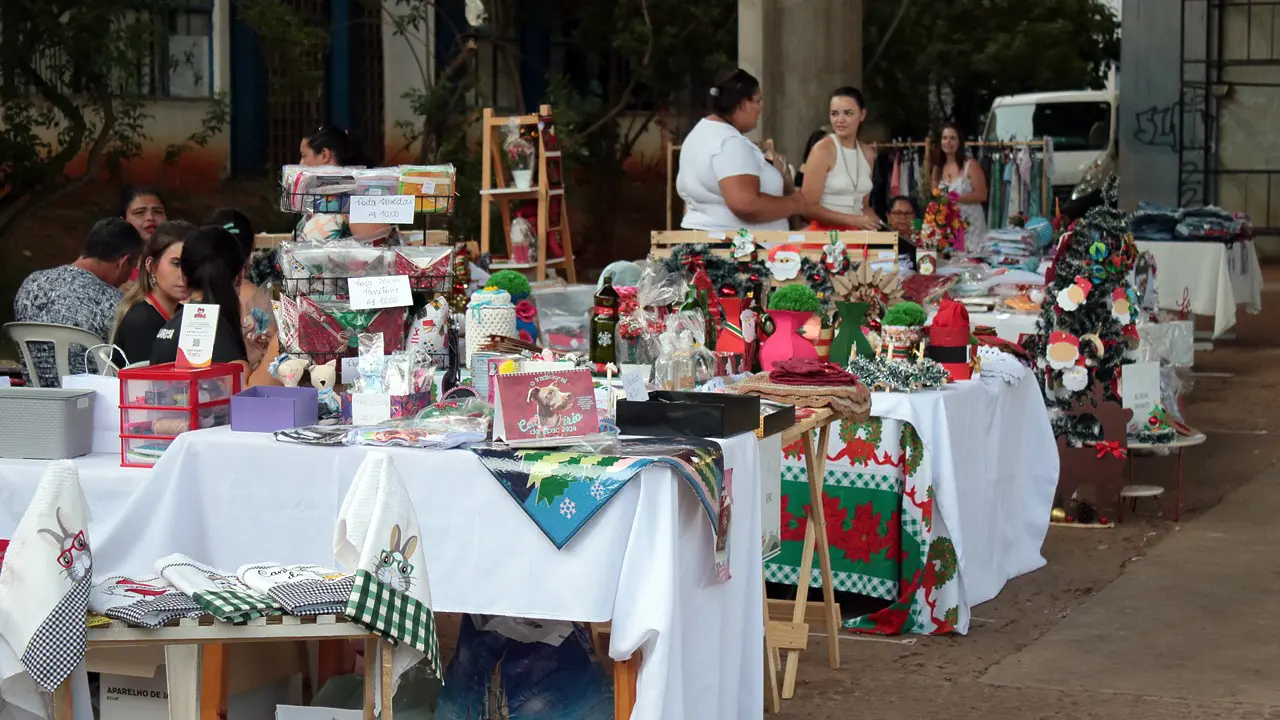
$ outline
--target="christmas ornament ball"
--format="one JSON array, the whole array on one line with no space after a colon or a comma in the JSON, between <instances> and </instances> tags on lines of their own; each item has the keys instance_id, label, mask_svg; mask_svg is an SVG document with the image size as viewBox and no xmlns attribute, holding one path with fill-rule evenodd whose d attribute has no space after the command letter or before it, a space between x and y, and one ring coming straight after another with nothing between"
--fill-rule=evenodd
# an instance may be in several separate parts
<instances>
[{"instance_id":1,"label":"christmas ornament ball","mask_svg":"<svg viewBox=\"0 0 1280 720\"><path fill-rule=\"evenodd\" d=\"M1063 522L1067 520L1067 516L1066 511L1062 508L1053 508L1051 511L1051 520L1054 522Z\"/></svg>"}]
</instances>

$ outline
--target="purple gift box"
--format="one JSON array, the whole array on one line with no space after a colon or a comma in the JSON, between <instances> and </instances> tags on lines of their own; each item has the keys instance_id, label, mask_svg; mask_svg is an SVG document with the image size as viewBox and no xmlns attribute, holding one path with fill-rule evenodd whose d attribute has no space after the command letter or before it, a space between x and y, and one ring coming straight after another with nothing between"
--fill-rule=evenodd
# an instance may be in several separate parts
<instances>
[{"instance_id":1,"label":"purple gift box","mask_svg":"<svg viewBox=\"0 0 1280 720\"><path fill-rule=\"evenodd\" d=\"M318 391L314 388L263 386L257 386L246 389L231 398L231 430L246 432L273 432L279 430L315 425L318 421Z\"/></svg>"}]
</instances>

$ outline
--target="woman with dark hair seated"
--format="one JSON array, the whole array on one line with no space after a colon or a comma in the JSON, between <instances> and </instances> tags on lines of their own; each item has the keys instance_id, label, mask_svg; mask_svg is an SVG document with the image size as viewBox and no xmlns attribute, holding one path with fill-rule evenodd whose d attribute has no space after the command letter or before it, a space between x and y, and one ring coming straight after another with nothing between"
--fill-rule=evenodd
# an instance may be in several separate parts
<instances>
[{"instance_id":1,"label":"woman with dark hair seated","mask_svg":"<svg viewBox=\"0 0 1280 720\"><path fill-rule=\"evenodd\" d=\"M687 208L680 227L696 230L788 230L790 216L807 214L809 204L801 193L789 192L783 174L745 134L755 128L762 110L763 99L758 80L745 71L737 69L720 77L708 92L709 114L695 125L682 143L676 187Z\"/></svg>"},{"instance_id":2,"label":"woman with dark hair seated","mask_svg":"<svg viewBox=\"0 0 1280 720\"><path fill-rule=\"evenodd\" d=\"M240 322L245 341L251 378L248 385L274 384L274 379L266 372L266 365L278 352L277 333L270 293L251 282L246 281L239 284L239 298L241 307ZM254 252L255 234L251 221L245 214L234 208L219 208L206 221L206 225L224 228L235 237L245 258L246 273Z\"/></svg>"}]
</instances>

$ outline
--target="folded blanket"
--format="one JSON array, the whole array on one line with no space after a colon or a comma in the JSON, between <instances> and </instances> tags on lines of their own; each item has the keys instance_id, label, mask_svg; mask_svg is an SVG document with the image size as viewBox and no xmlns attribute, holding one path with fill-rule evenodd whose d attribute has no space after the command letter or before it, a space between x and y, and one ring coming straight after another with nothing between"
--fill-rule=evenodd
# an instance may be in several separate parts
<instances>
[{"instance_id":1,"label":"folded blanket","mask_svg":"<svg viewBox=\"0 0 1280 720\"><path fill-rule=\"evenodd\" d=\"M822 408L829 407L841 418L855 422L863 422L869 415L871 403L869 390L855 379L854 384L842 386L819 386L785 385L772 382L768 374L760 373L728 388L728 391L743 394L751 394L769 400L798 407Z\"/></svg>"},{"instance_id":2,"label":"folded blanket","mask_svg":"<svg viewBox=\"0 0 1280 720\"><path fill-rule=\"evenodd\" d=\"M284 566L277 563L258 563L241 567L237 573L240 580L255 591L267 595L280 604L288 614L299 616L310 616L343 613L354 586L354 575L314 565L298 565Z\"/></svg>"},{"instance_id":3,"label":"folded blanket","mask_svg":"<svg viewBox=\"0 0 1280 720\"><path fill-rule=\"evenodd\" d=\"M820 360L806 359L791 359L775 363L769 374L769 380L775 384L807 386L854 386L857 382L857 378L834 364Z\"/></svg>"},{"instance_id":4,"label":"folded blanket","mask_svg":"<svg viewBox=\"0 0 1280 720\"><path fill-rule=\"evenodd\" d=\"M93 586L89 599L89 607L92 612L136 626L154 629L161 627L174 619L198 617L205 613L196 602L159 576L143 576L137 579L114 575Z\"/></svg>"},{"instance_id":5,"label":"folded blanket","mask_svg":"<svg viewBox=\"0 0 1280 720\"><path fill-rule=\"evenodd\" d=\"M250 588L233 575L227 574L197 562L181 554L173 554L157 561L156 569L164 579L192 598L199 607L224 622L239 623L269 615L281 614L281 607L275 600Z\"/></svg>"}]
</instances>

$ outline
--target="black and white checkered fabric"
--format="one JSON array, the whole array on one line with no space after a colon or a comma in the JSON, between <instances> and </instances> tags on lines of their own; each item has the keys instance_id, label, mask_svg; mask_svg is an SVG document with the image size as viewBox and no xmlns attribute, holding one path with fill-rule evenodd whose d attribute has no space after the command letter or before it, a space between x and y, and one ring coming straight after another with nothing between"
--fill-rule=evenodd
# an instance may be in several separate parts
<instances>
[{"instance_id":1,"label":"black and white checkered fabric","mask_svg":"<svg viewBox=\"0 0 1280 720\"><path fill-rule=\"evenodd\" d=\"M21 658L22 664L36 684L47 692L53 693L84 659L87 648L87 619L91 577L86 577L75 584L33 634Z\"/></svg>"},{"instance_id":2,"label":"black and white checkered fabric","mask_svg":"<svg viewBox=\"0 0 1280 720\"><path fill-rule=\"evenodd\" d=\"M130 579L123 576L112 576L95 586L90 597L90 609L97 614L123 621L131 625L153 629L161 627L174 619L198 617L205 613L194 600L180 591L168 585L144 589L146 594L131 595L137 599L125 604L112 604L106 589L120 586L121 582L130 583Z\"/></svg>"},{"instance_id":3,"label":"black and white checkered fabric","mask_svg":"<svg viewBox=\"0 0 1280 720\"><path fill-rule=\"evenodd\" d=\"M282 605L287 613L300 616L343 614L355 583L354 574L333 580L302 580L284 583L269 590L269 595Z\"/></svg>"}]
</instances>

